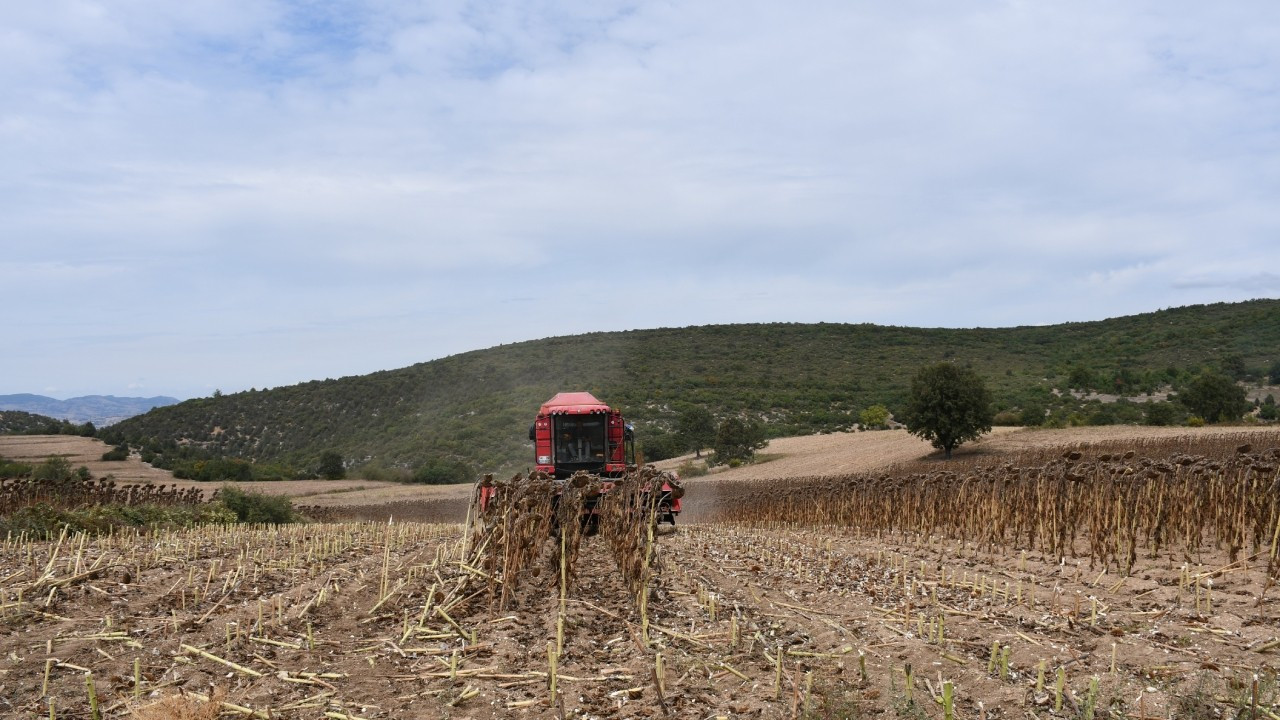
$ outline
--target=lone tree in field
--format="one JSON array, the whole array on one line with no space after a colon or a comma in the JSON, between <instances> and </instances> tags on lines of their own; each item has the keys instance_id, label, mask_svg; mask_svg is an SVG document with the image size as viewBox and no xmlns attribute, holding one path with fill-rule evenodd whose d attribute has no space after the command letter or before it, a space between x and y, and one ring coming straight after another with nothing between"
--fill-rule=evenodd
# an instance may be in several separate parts
<instances>
[{"instance_id":1,"label":"lone tree in field","mask_svg":"<svg viewBox=\"0 0 1280 720\"><path fill-rule=\"evenodd\" d=\"M702 448L711 446L715 442L717 429L715 419L711 412L705 408L700 406L687 409L679 416L677 424L677 432L687 449L694 449L696 457L701 457L700 452Z\"/></svg>"},{"instance_id":2,"label":"lone tree in field","mask_svg":"<svg viewBox=\"0 0 1280 720\"><path fill-rule=\"evenodd\" d=\"M728 417L721 421L717 429L714 445L715 464L728 464L732 461L749 462L754 456L755 450L762 448L767 444L763 429L757 422L734 417Z\"/></svg>"},{"instance_id":3,"label":"lone tree in field","mask_svg":"<svg viewBox=\"0 0 1280 720\"><path fill-rule=\"evenodd\" d=\"M909 432L931 442L934 447L944 450L946 459L950 459L952 449L966 441L973 440L991 430L993 417L992 397L982 380L972 369L947 362L922 367L912 381L904 421Z\"/></svg>"}]
</instances>

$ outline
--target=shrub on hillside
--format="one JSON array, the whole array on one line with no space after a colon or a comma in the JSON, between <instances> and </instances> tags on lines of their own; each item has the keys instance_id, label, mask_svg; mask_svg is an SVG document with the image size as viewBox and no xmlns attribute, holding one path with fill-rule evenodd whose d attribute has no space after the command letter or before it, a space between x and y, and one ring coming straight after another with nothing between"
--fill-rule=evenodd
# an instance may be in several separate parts
<instances>
[{"instance_id":1,"label":"shrub on hillside","mask_svg":"<svg viewBox=\"0 0 1280 720\"><path fill-rule=\"evenodd\" d=\"M996 413L992 419L993 426L1014 426L1023 425L1022 413L1009 410L1005 410Z\"/></svg>"},{"instance_id":2,"label":"shrub on hillside","mask_svg":"<svg viewBox=\"0 0 1280 720\"><path fill-rule=\"evenodd\" d=\"M1178 411L1176 406L1171 403L1164 401L1146 403L1144 410L1144 421L1146 425L1157 426L1166 426L1178 424Z\"/></svg>"},{"instance_id":3,"label":"shrub on hillside","mask_svg":"<svg viewBox=\"0 0 1280 720\"><path fill-rule=\"evenodd\" d=\"M411 482L412 474L408 469L400 467L392 467L379 460L374 460L352 470L348 475L367 480L385 482Z\"/></svg>"},{"instance_id":4,"label":"shrub on hillside","mask_svg":"<svg viewBox=\"0 0 1280 720\"><path fill-rule=\"evenodd\" d=\"M101 460L106 461L123 461L128 459L130 453L130 449L127 443L123 443L102 454Z\"/></svg>"},{"instance_id":5,"label":"shrub on hillside","mask_svg":"<svg viewBox=\"0 0 1280 720\"><path fill-rule=\"evenodd\" d=\"M639 442L639 451L645 462L653 462L676 457L684 453L690 447L685 439L673 433L653 431L644 435Z\"/></svg>"},{"instance_id":6,"label":"shrub on hillside","mask_svg":"<svg viewBox=\"0 0 1280 720\"><path fill-rule=\"evenodd\" d=\"M1025 401L1019 413L1019 425L1030 427L1040 426L1045 422L1048 411L1047 405L1043 402L1037 399Z\"/></svg>"},{"instance_id":7,"label":"shrub on hillside","mask_svg":"<svg viewBox=\"0 0 1280 720\"><path fill-rule=\"evenodd\" d=\"M463 462L450 459L432 459L418 468L410 479L411 483L432 484L459 484L475 481L473 470Z\"/></svg>"},{"instance_id":8,"label":"shrub on hillside","mask_svg":"<svg viewBox=\"0 0 1280 720\"><path fill-rule=\"evenodd\" d=\"M884 405L876 404L866 408L859 413L859 422L864 430L878 430L887 429L890 415L889 411Z\"/></svg>"},{"instance_id":9,"label":"shrub on hillside","mask_svg":"<svg viewBox=\"0 0 1280 720\"><path fill-rule=\"evenodd\" d=\"M253 468L249 462L232 458L218 458L196 463L195 471L191 478L199 481L248 481L253 479Z\"/></svg>"}]
</instances>

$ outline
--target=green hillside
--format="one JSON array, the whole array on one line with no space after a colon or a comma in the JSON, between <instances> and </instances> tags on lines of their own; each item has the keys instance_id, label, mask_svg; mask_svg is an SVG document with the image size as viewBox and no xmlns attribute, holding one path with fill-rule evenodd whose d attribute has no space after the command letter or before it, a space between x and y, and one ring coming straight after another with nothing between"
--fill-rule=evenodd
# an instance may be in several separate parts
<instances>
[{"instance_id":1,"label":"green hillside","mask_svg":"<svg viewBox=\"0 0 1280 720\"><path fill-rule=\"evenodd\" d=\"M1240 379L1260 378L1280 360L1280 299L1186 307L1095 322L999 329L930 329L840 324L748 324L600 333L537 340L470 352L401 369L188 401L123 421L102 433L111 441L127 440L172 456L181 447L296 468L315 467L322 452L337 451L349 463L413 469L432 462L463 463L473 470L510 471L528 466L527 429L540 403L561 390L587 390L624 411L637 425L637 435L657 451L682 408L702 404L720 416L746 412L762 419L771 437L849 428L862 408L879 402L894 410L902 404L910 378L920 365L944 359L970 364L988 380L1000 407L1015 412L1028 406L1051 419L1096 422L1141 420L1141 410L1111 411L1054 392L1074 387L1134 396L1180 384L1204 367L1218 368Z\"/></svg>"},{"instance_id":2,"label":"green hillside","mask_svg":"<svg viewBox=\"0 0 1280 720\"><path fill-rule=\"evenodd\" d=\"M96 430L92 423L76 424L66 420L18 410L0 410L0 435L9 434L53 434L93 436Z\"/></svg>"}]
</instances>

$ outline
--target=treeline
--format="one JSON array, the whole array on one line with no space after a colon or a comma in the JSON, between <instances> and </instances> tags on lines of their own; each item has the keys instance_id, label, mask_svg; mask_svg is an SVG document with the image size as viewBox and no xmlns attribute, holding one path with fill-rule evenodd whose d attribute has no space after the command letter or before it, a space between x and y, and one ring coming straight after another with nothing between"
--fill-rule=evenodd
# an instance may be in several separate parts
<instances>
[{"instance_id":1,"label":"treeline","mask_svg":"<svg viewBox=\"0 0 1280 720\"><path fill-rule=\"evenodd\" d=\"M18 410L0 411L0 435L69 435L87 437L94 437L98 430L92 422L78 424L63 420Z\"/></svg>"},{"instance_id":2,"label":"treeline","mask_svg":"<svg viewBox=\"0 0 1280 720\"><path fill-rule=\"evenodd\" d=\"M347 476L347 463L338 452L323 450L315 461L301 464L279 461L255 461L217 454L216 449L181 443L169 439L164 441L149 440L136 447L124 440L102 456L104 460L121 460L138 451L141 460L155 467L171 471L175 478L207 482L230 481L275 481L288 480L341 479ZM474 469L465 463L432 459L410 471L402 468L388 468L375 463L366 463L361 469L361 477L368 479L427 484L444 484L474 481Z\"/></svg>"},{"instance_id":3,"label":"treeline","mask_svg":"<svg viewBox=\"0 0 1280 720\"><path fill-rule=\"evenodd\" d=\"M838 324L767 324L708 326L590 334L525 342L466 353L397 370L192 400L120 422L100 432L110 442L127 442L136 448L164 448L165 463L228 458L284 472L316 472L324 452L338 453L345 471L390 479L469 480L478 472L518 472L533 463L526 431L539 405L558 391L586 390L621 410L636 426L640 447L650 459L664 456L680 445L679 418L692 408L706 408L718 419L737 417L758 422L767 438L852 429L866 409L880 405L892 413L903 409L911 376L922 366L943 359L975 367L992 391L1001 421L1027 424L1186 423L1195 414L1176 398L1206 371L1258 384L1280 369L1280 300L1187 307L1097 322L997 329L934 329ZM1135 399L1097 398L1098 393Z\"/></svg>"}]
</instances>

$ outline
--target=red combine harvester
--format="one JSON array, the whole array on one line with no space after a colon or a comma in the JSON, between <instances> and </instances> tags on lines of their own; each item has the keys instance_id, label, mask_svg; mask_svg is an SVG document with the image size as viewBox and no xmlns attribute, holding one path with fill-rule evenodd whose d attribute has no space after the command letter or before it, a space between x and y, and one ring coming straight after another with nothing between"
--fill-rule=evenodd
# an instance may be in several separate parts
<instances>
[{"instance_id":1,"label":"red combine harvester","mask_svg":"<svg viewBox=\"0 0 1280 720\"><path fill-rule=\"evenodd\" d=\"M618 411L612 409L588 392L566 392L557 394L542 405L529 433L529 439L534 442L536 470L563 480L578 471L585 471L606 478L618 478L636 464L633 431Z\"/></svg>"},{"instance_id":2,"label":"red combine harvester","mask_svg":"<svg viewBox=\"0 0 1280 720\"><path fill-rule=\"evenodd\" d=\"M534 422L529 428L529 438L534 444L535 471L563 482L578 473L588 473L600 478L600 495L606 494L619 479L637 470L633 430L618 411L611 408L588 392L561 392L542 405ZM670 473L671 482L664 481L660 490L648 494L657 505L657 521L673 524L681 509L680 496L684 493L675 474ZM584 512L586 516L595 515L599 495L586 501ZM494 491L491 487L481 489L481 508L486 506Z\"/></svg>"}]
</instances>

